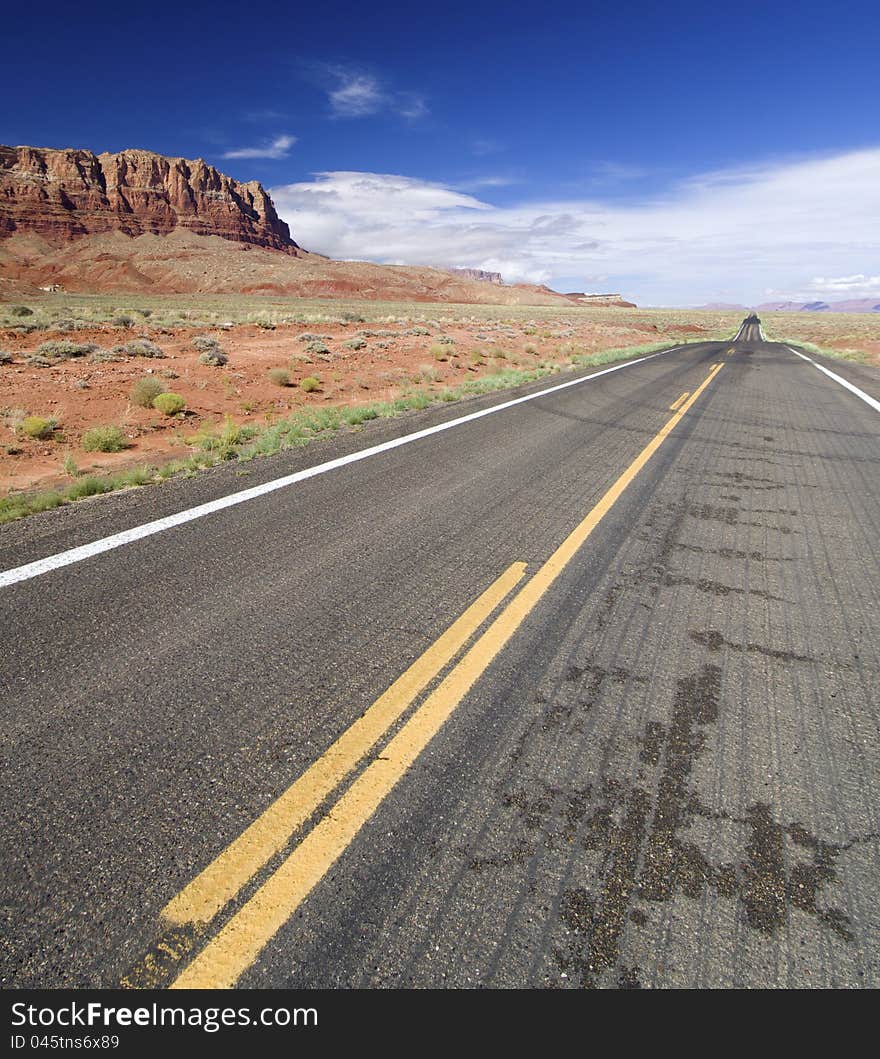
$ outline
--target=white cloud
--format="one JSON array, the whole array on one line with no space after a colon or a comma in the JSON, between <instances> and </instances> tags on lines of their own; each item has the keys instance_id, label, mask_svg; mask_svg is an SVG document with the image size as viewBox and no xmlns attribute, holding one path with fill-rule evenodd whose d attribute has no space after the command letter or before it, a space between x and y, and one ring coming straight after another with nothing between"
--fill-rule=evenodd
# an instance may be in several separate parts
<instances>
[{"instance_id":1,"label":"white cloud","mask_svg":"<svg viewBox=\"0 0 880 1059\"><path fill-rule=\"evenodd\" d=\"M355 118L371 116L383 112L393 112L410 121L415 121L427 115L429 111L424 98L417 93L394 91L386 87L378 77L370 73L332 65L325 70L334 83L327 92L333 116L341 118Z\"/></svg>"},{"instance_id":2,"label":"white cloud","mask_svg":"<svg viewBox=\"0 0 880 1059\"><path fill-rule=\"evenodd\" d=\"M648 171L643 167L607 160L594 163L591 168L592 175L591 179L595 183L617 183L637 179L646 175Z\"/></svg>"},{"instance_id":3,"label":"white cloud","mask_svg":"<svg viewBox=\"0 0 880 1059\"><path fill-rule=\"evenodd\" d=\"M872 276L859 274L847 276L829 278L817 277L812 282L812 289L817 292L840 295L845 294L852 298L880 296L880 275Z\"/></svg>"},{"instance_id":4,"label":"white cloud","mask_svg":"<svg viewBox=\"0 0 880 1059\"><path fill-rule=\"evenodd\" d=\"M262 146L240 148L225 152L222 157L228 159L249 159L253 158L276 159L282 159L288 156L291 148L297 141L297 137L289 135L280 135Z\"/></svg>"},{"instance_id":5,"label":"white cloud","mask_svg":"<svg viewBox=\"0 0 880 1059\"><path fill-rule=\"evenodd\" d=\"M456 190L470 191L476 191L481 189L511 186L519 182L515 178L501 175L487 175L482 177L478 177L457 182L455 186Z\"/></svg>"},{"instance_id":6,"label":"white cloud","mask_svg":"<svg viewBox=\"0 0 880 1059\"><path fill-rule=\"evenodd\" d=\"M880 267L880 229L874 222L880 211L880 148L823 158L732 169L697 176L639 204L589 199L530 201L499 207L443 184L396 175L343 172L318 173L313 180L273 189L276 205L302 245L334 257L417 264L462 265L500 272L509 280L570 284L575 277L605 276L609 285L645 304L697 304L708 301L757 302L774 298L808 299L828 293L830 284L853 281L846 294L872 293Z\"/></svg>"},{"instance_id":7,"label":"white cloud","mask_svg":"<svg viewBox=\"0 0 880 1059\"><path fill-rule=\"evenodd\" d=\"M429 112L427 105L423 97L413 93L402 93L393 100L393 106L402 117L414 121L426 116Z\"/></svg>"},{"instance_id":8,"label":"white cloud","mask_svg":"<svg viewBox=\"0 0 880 1059\"><path fill-rule=\"evenodd\" d=\"M329 99L335 115L342 117L357 117L369 115L377 112L384 106L385 97L376 79L368 75L351 73L340 70L336 72L339 84L329 92Z\"/></svg>"}]
</instances>

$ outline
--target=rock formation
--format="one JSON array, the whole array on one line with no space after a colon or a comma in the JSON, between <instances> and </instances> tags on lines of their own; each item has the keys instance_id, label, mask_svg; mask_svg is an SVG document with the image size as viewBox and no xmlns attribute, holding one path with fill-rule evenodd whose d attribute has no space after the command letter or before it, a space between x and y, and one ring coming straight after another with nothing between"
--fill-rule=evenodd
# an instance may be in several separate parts
<instances>
[{"instance_id":1,"label":"rock formation","mask_svg":"<svg viewBox=\"0 0 880 1059\"><path fill-rule=\"evenodd\" d=\"M142 149L96 155L86 150L0 146L0 238L17 233L36 233L57 244L85 236L117 231L133 237L145 234L166 235L180 228L201 235L213 235L299 256L302 252L292 238L287 224L280 220L267 193L258 182L239 183L199 159L168 158Z\"/></svg>"},{"instance_id":2,"label":"rock formation","mask_svg":"<svg viewBox=\"0 0 880 1059\"><path fill-rule=\"evenodd\" d=\"M268 194L258 182L239 183L203 161L172 158L137 149L97 155L87 150L0 146L0 299L27 294L133 292L162 294L233 293L302 297L523 305L595 304L627 304L613 296L562 295L543 286L504 283L501 274L470 268L442 269L333 260L301 250L278 215Z\"/></svg>"},{"instance_id":3,"label":"rock formation","mask_svg":"<svg viewBox=\"0 0 880 1059\"><path fill-rule=\"evenodd\" d=\"M498 285L505 285L501 274L496 272L491 272L473 268L461 267L454 267L456 268L443 269L451 274L464 278L480 282L486 282Z\"/></svg>"},{"instance_id":4,"label":"rock formation","mask_svg":"<svg viewBox=\"0 0 880 1059\"><path fill-rule=\"evenodd\" d=\"M596 307L635 308L635 304L624 300L619 293L603 294L589 294L581 292L564 293L565 298L577 304Z\"/></svg>"}]
</instances>

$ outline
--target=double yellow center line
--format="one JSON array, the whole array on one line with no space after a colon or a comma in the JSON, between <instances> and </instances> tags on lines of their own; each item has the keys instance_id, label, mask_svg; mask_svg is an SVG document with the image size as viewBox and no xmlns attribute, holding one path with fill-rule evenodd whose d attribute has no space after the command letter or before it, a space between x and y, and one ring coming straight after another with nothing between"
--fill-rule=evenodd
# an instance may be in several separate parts
<instances>
[{"instance_id":1,"label":"double yellow center line","mask_svg":"<svg viewBox=\"0 0 880 1059\"><path fill-rule=\"evenodd\" d=\"M718 363L692 395L682 394L674 414L529 581L519 590L381 750L270 875L217 932L172 983L172 988L219 988L232 987L338 859L525 620L603 518L722 368ZM526 564L514 562L342 736L253 823L167 905L162 915L170 926L207 926L273 858L281 854L295 836L429 686L458 655L525 576Z\"/></svg>"},{"instance_id":2,"label":"double yellow center line","mask_svg":"<svg viewBox=\"0 0 880 1059\"><path fill-rule=\"evenodd\" d=\"M525 574L526 563L515 563L497 579L359 719L352 724L304 774L163 909L163 918L175 924L210 922L238 893L260 868L287 845L292 834L304 824L430 683L460 651Z\"/></svg>"}]
</instances>

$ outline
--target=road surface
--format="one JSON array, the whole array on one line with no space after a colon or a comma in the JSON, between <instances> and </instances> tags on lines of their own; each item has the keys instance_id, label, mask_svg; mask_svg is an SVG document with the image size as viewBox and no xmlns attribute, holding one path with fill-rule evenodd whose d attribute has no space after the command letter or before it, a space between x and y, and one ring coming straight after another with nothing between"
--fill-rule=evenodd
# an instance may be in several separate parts
<instances>
[{"instance_id":1,"label":"road surface","mask_svg":"<svg viewBox=\"0 0 880 1059\"><path fill-rule=\"evenodd\" d=\"M746 321L733 342L692 344L593 377L559 376L507 393L376 424L306 449L36 516L0 530L4 718L2 982L7 986L471 987L880 986L880 562L880 371L801 355ZM127 542L114 535L168 516L169 522ZM307 478L298 472L335 459L339 464Z\"/></svg>"}]
</instances>

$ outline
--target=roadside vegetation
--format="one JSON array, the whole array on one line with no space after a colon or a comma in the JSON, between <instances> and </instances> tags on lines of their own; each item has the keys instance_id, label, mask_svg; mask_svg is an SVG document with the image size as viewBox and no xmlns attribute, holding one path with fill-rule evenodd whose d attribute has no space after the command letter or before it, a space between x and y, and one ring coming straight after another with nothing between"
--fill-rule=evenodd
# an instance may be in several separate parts
<instances>
[{"instance_id":1,"label":"roadside vegetation","mask_svg":"<svg viewBox=\"0 0 880 1059\"><path fill-rule=\"evenodd\" d=\"M152 403L153 408L167 416L172 417L183 411L186 406L186 401L181 395L169 392L161 392L153 398Z\"/></svg>"},{"instance_id":2,"label":"roadside vegetation","mask_svg":"<svg viewBox=\"0 0 880 1059\"><path fill-rule=\"evenodd\" d=\"M763 331L769 341L783 342L796 345L805 351L835 359L866 363L880 364L880 314L798 313L768 312L761 315Z\"/></svg>"},{"instance_id":3,"label":"roadside vegetation","mask_svg":"<svg viewBox=\"0 0 880 1059\"><path fill-rule=\"evenodd\" d=\"M85 452L113 453L122 451L128 447L128 442L122 429L116 425L95 426L84 433L82 440L82 447Z\"/></svg>"},{"instance_id":4,"label":"roadside vegetation","mask_svg":"<svg viewBox=\"0 0 880 1059\"><path fill-rule=\"evenodd\" d=\"M502 366L491 374L467 379L458 386L435 389L414 385L394 400L327 407L308 407L271 422L238 425L228 418L219 429L204 429L185 438L191 455L157 465L137 467L113 474L80 476L68 487L29 493L14 494L0 499L0 524L88 497L180 477L189 477L216 464L233 460L244 464L256 458L307 445L348 428L356 428L372 420L397 417L418 410L523 385L568 370L599 366L669 346L668 342L659 346L625 348L571 356L567 364L546 361L527 369ZM86 451L119 451L127 446L125 436L119 427L107 426L90 429L82 441ZM68 454L64 465L68 474L80 473ZM153 399L154 404L178 396L162 392Z\"/></svg>"},{"instance_id":5,"label":"roadside vegetation","mask_svg":"<svg viewBox=\"0 0 880 1059\"><path fill-rule=\"evenodd\" d=\"M165 392L166 388L158 378L151 376L145 376L135 382L131 390L130 397L132 404L145 408L151 408L156 397Z\"/></svg>"},{"instance_id":6,"label":"roadside vegetation","mask_svg":"<svg viewBox=\"0 0 880 1059\"><path fill-rule=\"evenodd\" d=\"M56 420L37 415L29 415L20 420L17 429L18 433L31 439L44 440L50 438L57 427Z\"/></svg>"},{"instance_id":7,"label":"roadside vegetation","mask_svg":"<svg viewBox=\"0 0 880 1059\"><path fill-rule=\"evenodd\" d=\"M725 340L742 320L742 310L580 308L573 306L507 306L328 299L261 298L258 308L252 295L187 295L152 297L148 295L95 295L56 293L33 298L28 304L0 304L0 328L17 334L69 332L99 328L120 332L146 328L158 333L168 329L225 330L248 324L268 329L295 324L341 324L356 330L358 324L409 324L413 335L432 333L422 325L437 322L523 323L539 316L543 324L533 329L537 338L552 336L555 330L583 322L586 312L592 322L613 324L654 325L660 330L698 323L704 330L706 340ZM864 358L864 343L875 343L880 337L878 314L799 313L766 312L763 316L765 331L799 343L812 343L826 355L854 359ZM161 346L136 339L119 343L116 350L127 356L163 357ZM43 355L51 361L70 356L86 356L95 350L65 349L65 345L84 346L63 338ZM194 334L193 346L203 352L220 346L217 338ZM325 338L316 333L309 338L320 344Z\"/></svg>"},{"instance_id":8,"label":"roadside vegetation","mask_svg":"<svg viewBox=\"0 0 880 1059\"><path fill-rule=\"evenodd\" d=\"M20 305L0 305L2 344L0 378L18 376L19 391L8 403L28 407L0 409L6 435L0 458L38 460L45 490L19 473L20 488L0 500L0 523L93 495L193 474L221 462L241 462L299 446L369 422L528 383L557 372L589 369L690 342L729 340L743 318L739 311L633 310L284 299L261 299L258 311L253 297L197 297L95 296L55 294ZM767 313L763 322L767 335L828 356L864 361L880 340L880 317ZM109 423L75 421L51 387L85 390ZM82 452L120 454L79 469ZM104 397L109 378L125 379L120 394L118 382L114 406ZM25 378L39 380L44 397L27 392ZM57 458L58 474L45 470ZM226 333L251 324L251 332Z\"/></svg>"},{"instance_id":9,"label":"roadside vegetation","mask_svg":"<svg viewBox=\"0 0 880 1059\"><path fill-rule=\"evenodd\" d=\"M361 324L409 324L414 335L431 334L424 324L467 321L499 324L525 322L539 317L543 326L536 329L539 335L584 322L586 312L590 321L613 323L624 321L656 323L660 326L698 323L711 332L721 329L723 338L740 322L742 314L735 311L670 310L599 308L586 309L576 306L490 305L323 299L260 298L257 309L253 295L182 295L178 296L120 295L95 295L56 293L35 298L27 305L0 305L0 329L29 333L45 331L66 333L103 327L123 332L148 328L154 331L184 328L194 331L193 347L205 351L195 342L206 338L213 349L220 343L210 336L198 335L203 330L223 330L247 324L266 329L295 324L311 325L334 324L348 326L354 333ZM310 337L318 343L326 337L318 333ZM439 337L437 344L452 343L450 338ZM28 315L17 315L15 309L27 309Z\"/></svg>"},{"instance_id":10,"label":"roadside vegetation","mask_svg":"<svg viewBox=\"0 0 880 1059\"><path fill-rule=\"evenodd\" d=\"M796 347L802 351L834 359L843 360L859 363L870 363L871 359L870 354L863 349L851 348L834 348L826 346L821 346L806 340L789 336L781 337L775 337L768 331L767 327L763 326L764 333L768 341L786 343Z\"/></svg>"}]
</instances>

